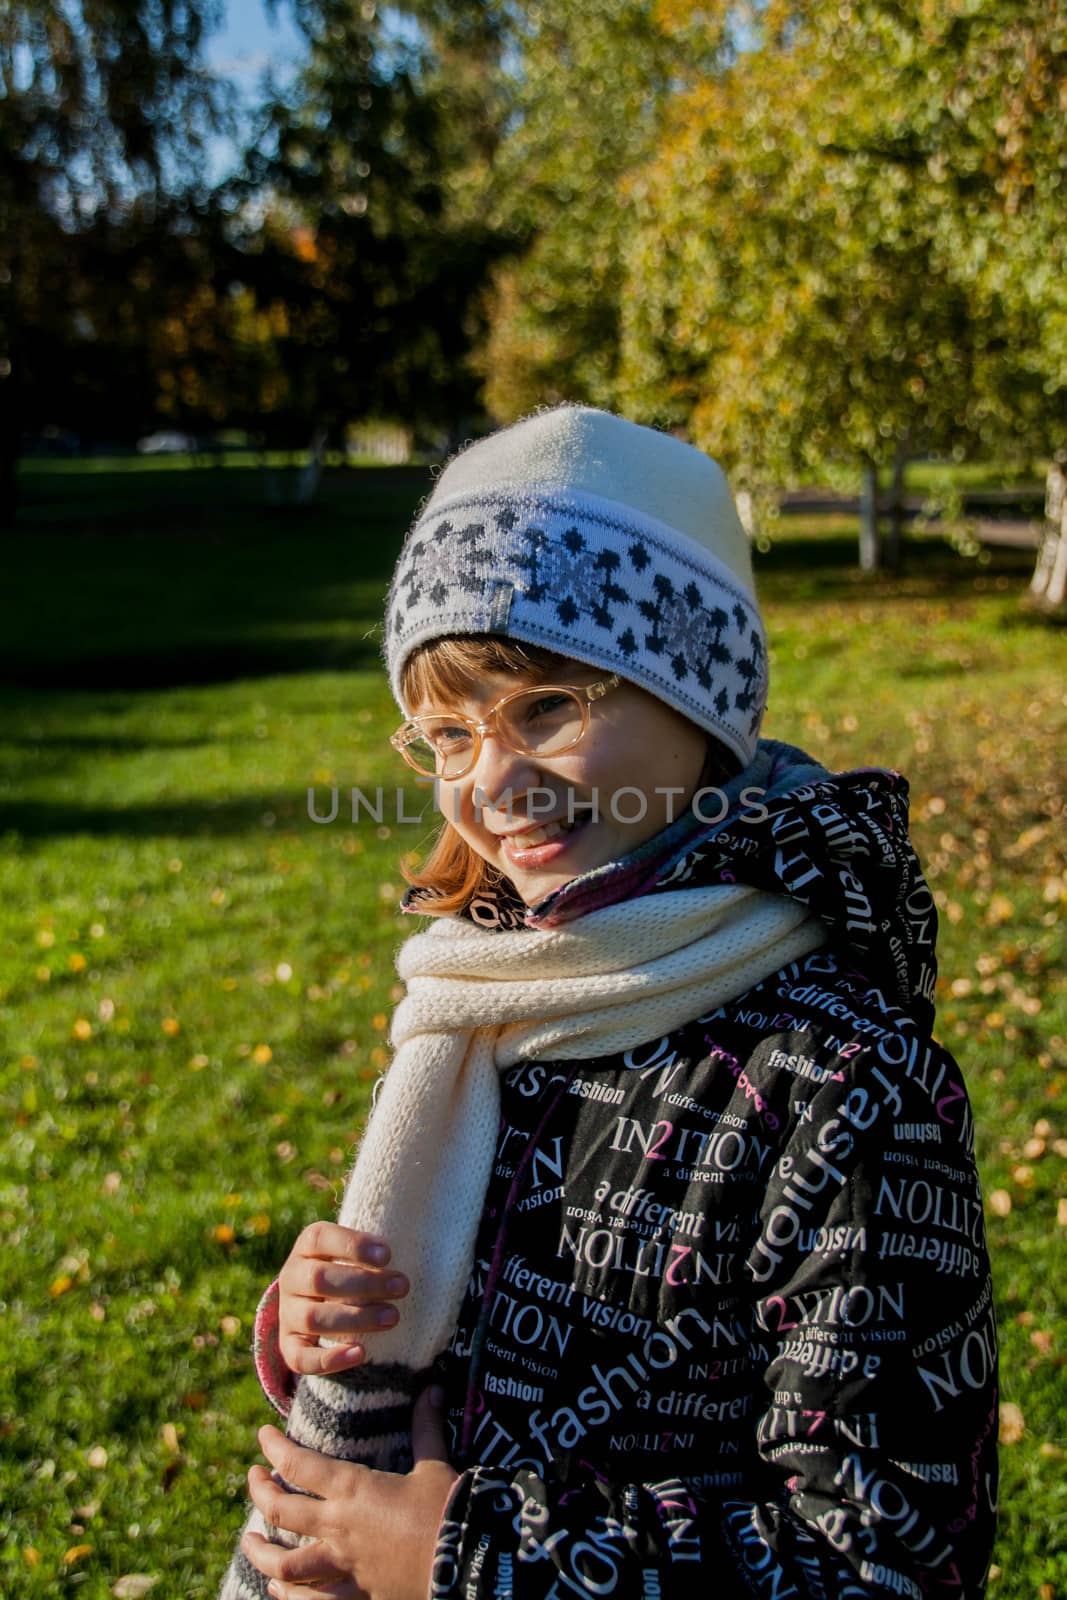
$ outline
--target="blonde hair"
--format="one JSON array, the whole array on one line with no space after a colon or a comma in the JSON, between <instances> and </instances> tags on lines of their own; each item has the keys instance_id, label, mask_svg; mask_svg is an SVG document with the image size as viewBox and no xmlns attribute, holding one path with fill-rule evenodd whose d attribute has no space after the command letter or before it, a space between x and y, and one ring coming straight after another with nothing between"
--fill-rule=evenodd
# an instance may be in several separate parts
<instances>
[{"instance_id":1,"label":"blonde hair","mask_svg":"<svg viewBox=\"0 0 1067 1600\"><path fill-rule=\"evenodd\" d=\"M489 635L440 637L415 651L404 666L400 690L406 707L445 702L465 693L473 682L491 673L507 673L534 681L561 671L569 659L546 648ZM462 912L478 897L491 893L506 879L474 850L448 821L444 820L426 860L417 868L401 862L401 870L408 885L426 895L426 911L442 915ZM737 758L709 734L708 751L698 787L720 783L737 770Z\"/></svg>"}]
</instances>

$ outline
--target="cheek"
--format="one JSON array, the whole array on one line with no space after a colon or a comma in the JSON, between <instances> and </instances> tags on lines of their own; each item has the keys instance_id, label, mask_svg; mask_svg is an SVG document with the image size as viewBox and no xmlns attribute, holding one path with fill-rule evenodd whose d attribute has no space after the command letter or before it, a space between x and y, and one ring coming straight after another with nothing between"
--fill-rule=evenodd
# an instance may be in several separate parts
<instances>
[{"instance_id":1,"label":"cheek","mask_svg":"<svg viewBox=\"0 0 1067 1600\"><path fill-rule=\"evenodd\" d=\"M438 785L436 809L441 818L484 860L492 862L495 858L495 844L487 829L481 824L473 804L473 793L443 785Z\"/></svg>"}]
</instances>

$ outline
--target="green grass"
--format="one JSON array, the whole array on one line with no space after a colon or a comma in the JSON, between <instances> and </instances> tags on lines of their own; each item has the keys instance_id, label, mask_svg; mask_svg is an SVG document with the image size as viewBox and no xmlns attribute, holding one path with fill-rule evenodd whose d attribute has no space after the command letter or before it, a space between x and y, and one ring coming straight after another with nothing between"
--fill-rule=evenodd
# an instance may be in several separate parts
<instances>
[{"instance_id":1,"label":"green grass","mask_svg":"<svg viewBox=\"0 0 1067 1600\"><path fill-rule=\"evenodd\" d=\"M425 827L384 820L316 826L307 816L307 786L392 790L397 774L383 740L395 716L377 657L382 592L405 524L424 488L412 474L331 474L315 507L288 517L259 508L247 473L77 473L28 473L23 528L8 542L0 655L0 781L0 1307L0 1437L0 1593L106 1596L122 1574L158 1574L157 1596L211 1596L241 1518L245 1473L265 1411L246 1352L254 1302L304 1221L331 1213L383 1050L394 980L399 855L425 839ZM958 1054L973 1090L1000 1303L1004 1391L1026 1430L1003 1450L1003 1516L994 1596L1067 1595L1061 1315L1067 1030L1062 789L1067 643L1019 611L1031 556L1006 550L968 564L931 538L912 545L902 577L868 578L853 570L854 531L847 522L793 522L758 563L774 651L767 733L803 744L832 766L889 763L912 777L915 836L942 910L939 1034Z\"/></svg>"}]
</instances>

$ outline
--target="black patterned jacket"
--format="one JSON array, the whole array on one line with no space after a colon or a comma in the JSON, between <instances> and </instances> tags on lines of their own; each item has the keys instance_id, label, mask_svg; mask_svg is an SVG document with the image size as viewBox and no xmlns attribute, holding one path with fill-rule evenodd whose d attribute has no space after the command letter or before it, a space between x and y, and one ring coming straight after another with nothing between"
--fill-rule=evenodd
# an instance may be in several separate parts
<instances>
[{"instance_id":1,"label":"black patterned jacket","mask_svg":"<svg viewBox=\"0 0 1067 1600\"><path fill-rule=\"evenodd\" d=\"M996 1505L996 1335L970 1107L957 1064L931 1037L936 913L907 836L907 785L898 775L867 770L830 777L787 746L761 745L762 800L694 839L684 828L656 865L629 862L627 893L658 892L696 882L747 881L806 902L828 922L829 944L684 1027L631 1051L581 1063L522 1063L504 1076L498 1156L485 1203L473 1272L451 1349L441 1361L453 1462L461 1472L438 1535L433 1600L551 1600L570 1595L841 1600L850 1596L981 1596L989 1561ZM619 868L579 880L523 920L544 926L611 898Z\"/></svg>"}]
</instances>

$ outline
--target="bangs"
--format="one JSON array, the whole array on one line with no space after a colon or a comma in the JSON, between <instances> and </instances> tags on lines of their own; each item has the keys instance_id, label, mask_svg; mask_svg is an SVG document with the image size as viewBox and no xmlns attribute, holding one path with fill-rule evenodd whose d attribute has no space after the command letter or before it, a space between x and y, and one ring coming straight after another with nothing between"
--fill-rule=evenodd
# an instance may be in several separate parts
<instances>
[{"instance_id":1,"label":"bangs","mask_svg":"<svg viewBox=\"0 0 1067 1600\"><path fill-rule=\"evenodd\" d=\"M446 702L464 694L472 685L492 673L508 673L522 677L531 677L560 669L567 658L546 648L489 635L442 637L417 649L405 665L401 678L401 692L404 705L408 708L421 704Z\"/></svg>"}]
</instances>

